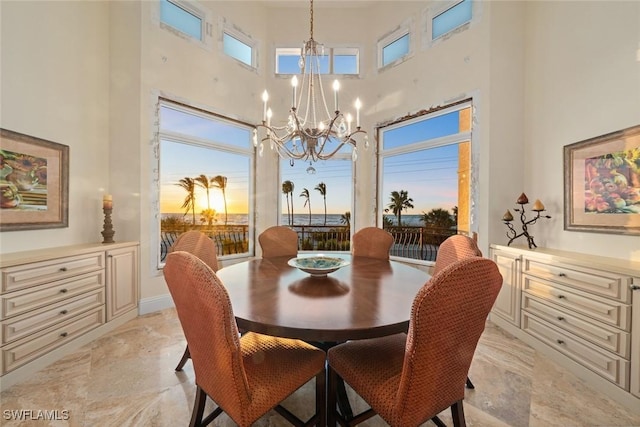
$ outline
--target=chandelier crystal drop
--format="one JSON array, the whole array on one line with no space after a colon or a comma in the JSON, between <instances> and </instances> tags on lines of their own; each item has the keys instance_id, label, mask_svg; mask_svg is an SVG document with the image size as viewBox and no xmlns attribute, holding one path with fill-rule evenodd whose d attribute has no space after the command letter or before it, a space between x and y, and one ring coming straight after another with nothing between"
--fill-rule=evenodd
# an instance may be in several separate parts
<instances>
[{"instance_id":1,"label":"chandelier crystal drop","mask_svg":"<svg viewBox=\"0 0 640 427\"><path fill-rule=\"evenodd\" d=\"M313 162L330 158L340 151L343 146L348 145L352 147L352 159L355 163L357 157L357 143L355 137L361 134L366 149L369 145L366 132L360 128L360 110L362 105L358 97L354 104L356 114L355 125L351 114L344 115L339 108L338 95L340 87L339 81L335 80L332 85L334 110L331 114L324 93L320 70L320 59L324 54L324 46L316 42L313 37L313 0L310 0L310 38L304 43L298 64L300 68L300 78L293 76L291 80L292 90L292 103L285 126L272 125L273 113L268 104L269 96L266 90L262 93L263 109L262 123L257 125L253 133L253 142L261 156L266 144L283 158ZM259 141L258 129L265 131Z\"/></svg>"}]
</instances>

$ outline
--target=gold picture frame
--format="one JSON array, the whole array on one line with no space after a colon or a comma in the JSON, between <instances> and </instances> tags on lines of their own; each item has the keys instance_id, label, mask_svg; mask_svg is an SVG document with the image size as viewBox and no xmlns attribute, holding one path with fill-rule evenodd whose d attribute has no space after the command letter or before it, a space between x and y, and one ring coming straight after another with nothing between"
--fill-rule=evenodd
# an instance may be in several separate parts
<instances>
[{"instance_id":1,"label":"gold picture frame","mask_svg":"<svg viewBox=\"0 0 640 427\"><path fill-rule=\"evenodd\" d=\"M69 146L0 128L0 231L11 231L68 227L69 153Z\"/></svg>"},{"instance_id":2,"label":"gold picture frame","mask_svg":"<svg viewBox=\"0 0 640 427\"><path fill-rule=\"evenodd\" d=\"M564 226L564 230L635 235L640 235L640 125L632 127L568 145L564 146L564 179L565 183L564 198Z\"/></svg>"}]
</instances>

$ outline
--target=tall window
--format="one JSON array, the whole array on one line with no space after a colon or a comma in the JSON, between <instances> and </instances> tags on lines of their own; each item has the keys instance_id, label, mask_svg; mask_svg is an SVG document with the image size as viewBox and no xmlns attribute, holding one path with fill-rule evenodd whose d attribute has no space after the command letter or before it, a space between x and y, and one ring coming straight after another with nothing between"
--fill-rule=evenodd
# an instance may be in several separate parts
<instances>
[{"instance_id":1,"label":"tall window","mask_svg":"<svg viewBox=\"0 0 640 427\"><path fill-rule=\"evenodd\" d=\"M279 224L291 226L298 232L301 250L336 250L345 251L349 250L353 179L352 171L353 165L350 154L336 154L332 159L313 163L296 162L292 165L288 159L281 160L280 212L281 213Z\"/></svg>"},{"instance_id":2,"label":"tall window","mask_svg":"<svg viewBox=\"0 0 640 427\"><path fill-rule=\"evenodd\" d=\"M219 257L232 257L250 253L253 249L250 239L253 217L250 201L253 178L254 149L251 143L252 127L205 112L162 100L160 104L159 166L160 174L160 235L159 260L163 262L168 249L179 233L192 229L202 230L216 242Z\"/></svg>"},{"instance_id":3,"label":"tall window","mask_svg":"<svg viewBox=\"0 0 640 427\"><path fill-rule=\"evenodd\" d=\"M380 223L397 237L391 255L433 262L439 244L450 235L459 232L469 232L470 207L471 141L471 102L466 102L399 122L379 129L380 139L379 159L378 210Z\"/></svg>"}]
</instances>

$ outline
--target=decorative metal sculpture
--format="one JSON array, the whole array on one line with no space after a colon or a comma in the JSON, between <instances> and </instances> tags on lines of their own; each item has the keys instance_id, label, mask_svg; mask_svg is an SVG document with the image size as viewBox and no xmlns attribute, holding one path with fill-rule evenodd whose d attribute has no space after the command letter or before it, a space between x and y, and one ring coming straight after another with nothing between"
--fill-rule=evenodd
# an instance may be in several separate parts
<instances>
[{"instance_id":1,"label":"decorative metal sculpture","mask_svg":"<svg viewBox=\"0 0 640 427\"><path fill-rule=\"evenodd\" d=\"M515 203L520 204L520 208L514 208L515 211L520 213L520 218L522 225L522 232L518 234L512 222L514 218L510 210L507 210L502 219L508 228L507 235L509 238L508 247L516 239L522 236L526 237L529 248L532 249L537 247L532 236L528 233L528 226L535 224L539 218L545 218L549 219L552 217L548 215L541 215L541 212L545 211L545 207L539 199L536 200L532 207L532 211L536 212L536 216L529 220L526 219L524 205L529 203L527 196L523 192Z\"/></svg>"}]
</instances>

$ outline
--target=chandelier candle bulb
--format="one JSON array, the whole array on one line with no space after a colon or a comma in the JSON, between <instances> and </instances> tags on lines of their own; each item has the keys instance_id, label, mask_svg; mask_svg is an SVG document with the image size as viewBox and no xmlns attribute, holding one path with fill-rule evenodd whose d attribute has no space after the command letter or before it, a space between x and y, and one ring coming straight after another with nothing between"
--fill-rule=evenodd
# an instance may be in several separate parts
<instances>
[{"instance_id":1,"label":"chandelier candle bulb","mask_svg":"<svg viewBox=\"0 0 640 427\"><path fill-rule=\"evenodd\" d=\"M340 86L339 82L338 80L334 80L333 84L334 96L335 111L337 114L339 110L338 103L338 93Z\"/></svg>"},{"instance_id":2,"label":"chandelier candle bulb","mask_svg":"<svg viewBox=\"0 0 640 427\"><path fill-rule=\"evenodd\" d=\"M293 95L292 106L294 110L296 107L296 102L297 90L298 80L296 76L293 76L291 80L291 82L293 89Z\"/></svg>"},{"instance_id":3,"label":"chandelier candle bulb","mask_svg":"<svg viewBox=\"0 0 640 427\"><path fill-rule=\"evenodd\" d=\"M270 126L272 114L273 114L271 109L269 108L266 112L266 118L267 126Z\"/></svg>"},{"instance_id":4,"label":"chandelier candle bulb","mask_svg":"<svg viewBox=\"0 0 640 427\"><path fill-rule=\"evenodd\" d=\"M267 117L267 103L269 96L268 97L268 92L265 90L262 95L263 105L263 121L266 121Z\"/></svg>"},{"instance_id":5,"label":"chandelier candle bulb","mask_svg":"<svg viewBox=\"0 0 640 427\"><path fill-rule=\"evenodd\" d=\"M361 102L359 98L356 98L355 104L356 112L356 127L359 128L360 126L360 114Z\"/></svg>"}]
</instances>

